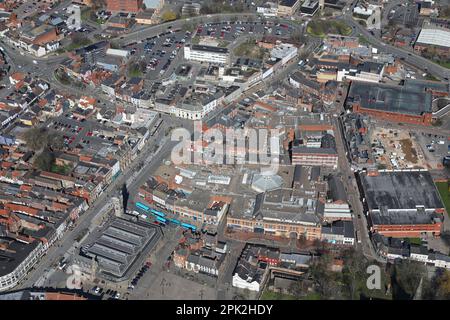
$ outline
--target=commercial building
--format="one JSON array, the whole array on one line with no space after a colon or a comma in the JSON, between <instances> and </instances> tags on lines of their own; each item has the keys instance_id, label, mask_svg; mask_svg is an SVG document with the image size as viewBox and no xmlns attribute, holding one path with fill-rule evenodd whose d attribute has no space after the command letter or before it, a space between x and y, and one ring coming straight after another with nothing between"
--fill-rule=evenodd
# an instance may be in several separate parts
<instances>
[{"instance_id":1,"label":"commercial building","mask_svg":"<svg viewBox=\"0 0 450 320\"><path fill-rule=\"evenodd\" d=\"M273 17L277 16L278 12L278 4L276 3L271 2L267 2L263 4L258 6L257 9L257 13L269 17Z\"/></svg>"},{"instance_id":2,"label":"commercial building","mask_svg":"<svg viewBox=\"0 0 450 320\"><path fill-rule=\"evenodd\" d=\"M445 54L450 57L449 50L450 52L450 31L449 29L430 26L422 28L413 48L418 51L422 51L429 48L433 48L437 50L441 54Z\"/></svg>"},{"instance_id":3,"label":"commercial building","mask_svg":"<svg viewBox=\"0 0 450 320\"><path fill-rule=\"evenodd\" d=\"M158 229L154 225L138 222L133 222L120 218L116 218L109 224L91 244L83 246L82 253L91 258L95 258L98 263L99 271L107 278L114 281L119 281L128 278L131 273L130 269L139 257L143 254L145 250L151 249L156 243L160 236Z\"/></svg>"},{"instance_id":4,"label":"commercial building","mask_svg":"<svg viewBox=\"0 0 450 320\"><path fill-rule=\"evenodd\" d=\"M200 13L201 6L199 3L193 2L187 2L183 4L182 9L182 16L192 16L199 15Z\"/></svg>"},{"instance_id":5,"label":"commercial building","mask_svg":"<svg viewBox=\"0 0 450 320\"><path fill-rule=\"evenodd\" d=\"M242 289L259 292L263 286L269 273L269 266L275 261L280 262L280 252L276 249L257 245L247 244L244 248L237 263L233 273L232 286Z\"/></svg>"},{"instance_id":6,"label":"commercial building","mask_svg":"<svg viewBox=\"0 0 450 320\"><path fill-rule=\"evenodd\" d=\"M279 189L258 194L256 197L236 197L233 201L231 209L227 217L227 227L237 231L251 232L277 236L298 238L303 237L310 240L320 239L321 231L320 219L316 213L317 207L317 201L305 195L299 194L296 197L296 192L290 189Z\"/></svg>"},{"instance_id":7,"label":"commercial building","mask_svg":"<svg viewBox=\"0 0 450 320\"><path fill-rule=\"evenodd\" d=\"M319 8L319 1L317 0L305 0L303 4L302 4L300 8L300 12L305 15L309 15L311 16L315 14Z\"/></svg>"},{"instance_id":8,"label":"commercial building","mask_svg":"<svg viewBox=\"0 0 450 320\"><path fill-rule=\"evenodd\" d=\"M336 168L338 163L338 155L336 149L336 144L334 136L329 133L324 133L320 132L317 136L309 135L305 133L294 141L291 151L291 160L293 165L320 166L331 167Z\"/></svg>"},{"instance_id":9,"label":"commercial building","mask_svg":"<svg viewBox=\"0 0 450 320\"><path fill-rule=\"evenodd\" d=\"M326 226L322 226L322 240L333 244L344 245L354 245L355 241L355 235L353 221L336 221L331 224Z\"/></svg>"},{"instance_id":10,"label":"commercial building","mask_svg":"<svg viewBox=\"0 0 450 320\"><path fill-rule=\"evenodd\" d=\"M143 0L106 0L106 2L107 10L113 12L127 12L136 13L143 9Z\"/></svg>"},{"instance_id":11,"label":"commercial building","mask_svg":"<svg viewBox=\"0 0 450 320\"><path fill-rule=\"evenodd\" d=\"M431 125L432 115L432 94L428 91L417 91L416 89L406 85L392 85L377 83L370 83L357 81L353 81L347 97L346 104L348 108L353 108L353 112L366 114L389 121L398 122L405 122L413 124L427 125Z\"/></svg>"},{"instance_id":12,"label":"commercial building","mask_svg":"<svg viewBox=\"0 0 450 320\"><path fill-rule=\"evenodd\" d=\"M199 45L186 45L184 48L184 58L187 60L192 60L202 62L214 63L218 64L222 64L226 65L229 64L229 50L226 48L222 48L209 46Z\"/></svg>"},{"instance_id":13,"label":"commercial building","mask_svg":"<svg viewBox=\"0 0 450 320\"><path fill-rule=\"evenodd\" d=\"M376 82L381 82L384 72L384 64L370 61L366 61L359 64L355 67L350 65L347 67L339 68L337 72L337 81L342 82L340 81L346 80L350 81L354 80L359 81L373 82L378 83Z\"/></svg>"},{"instance_id":14,"label":"commercial building","mask_svg":"<svg viewBox=\"0 0 450 320\"><path fill-rule=\"evenodd\" d=\"M444 207L430 173L424 170L384 171L363 171L359 173L359 184L363 200L364 207L368 220L371 232L390 237L420 237L425 234L435 236L439 236L443 219Z\"/></svg>"},{"instance_id":15,"label":"commercial building","mask_svg":"<svg viewBox=\"0 0 450 320\"><path fill-rule=\"evenodd\" d=\"M278 5L278 15L281 16L293 16L294 14L300 6L301 2L300 0L281 0Z\"/></svg>"}]
</instances>

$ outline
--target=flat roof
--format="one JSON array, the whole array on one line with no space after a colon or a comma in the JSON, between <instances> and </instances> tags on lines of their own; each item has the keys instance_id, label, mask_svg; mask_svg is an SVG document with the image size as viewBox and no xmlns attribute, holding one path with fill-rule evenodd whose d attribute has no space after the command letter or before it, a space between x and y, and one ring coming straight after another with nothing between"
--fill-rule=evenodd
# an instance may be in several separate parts
<instances>
[{"instance_id":1,"label":"flat roof","mask_svg":"<svg viewBox=\"0 0 450 320\"><path fill-rule=\"evenodd\" d=\"M191 45L191 49L193 50L211 52L222 53L226 54L229 52L227 48L217 47L201 45Z\"/></svg>"},{"instance_id":2,"label":"flat roof","mask_svg":"<svg viewBox=\"0 0 450 320\"><path fill-rule=\"evenodd\" d=\"M422 29L417 39L416 43L426 44L431 45L450 48L450 31L438 28L422 28Z\"/></svg>"},{"instance_id":3,"label":"flat roof","mask_svg":"<svg viewBox=\"0 0 450 320\"><path fill-rule=\"evenodd\" d=\"M353 81L351 85L347 99L348 103L359 103L362 108L369 109L375 109L381 111L399 113L404 114L421 115L424 113L430 113L432 110L432 96L430 92L428 92L413 90L410 86L392 85L373 83Z\"/></svg>"},{"instance_id":4,"label":"flat roof","mask_svg":"<svg viewBox=\"0 0 450 320\"><path fill-rule=\"evenodd\" d=\"M281 0L279 4L281 6L292 7L300 0Z\"/></svg>"},{"instance_id":5,"label":"flat roof","mask_svg":"<svg viewBox=\"0 0 450 320\"><path fill-rule=\"evenodd\" d=\"M376 175L369 175L365 172L360 173L361 183L368 206L370 210L385 208L390 209L416 209L417 206L423 206L427 209L435 209L444 207L430 173L426 171L381 171Z\"/></svg>"},{"instance_id":6,"label":"flat roof","mask_svg":"<svg viewBox=\"0 0 450 320\"><path fill-rule=\"evenodd\" d=\"M376 211L370 213L370 218L373 225L419 225L434 224L435 222L436 214L420 213L414 210L408 210L406 211L400 211L380 212Z\"/></svg>"}]
</instances>

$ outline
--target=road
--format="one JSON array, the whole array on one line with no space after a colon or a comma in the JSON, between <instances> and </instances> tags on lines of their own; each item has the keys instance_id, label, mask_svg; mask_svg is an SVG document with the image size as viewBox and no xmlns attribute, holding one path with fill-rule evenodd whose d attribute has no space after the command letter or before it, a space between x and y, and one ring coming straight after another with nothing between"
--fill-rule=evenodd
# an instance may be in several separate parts
<instances>
[{"instance_id":1,"label":"road","mask_svg":"<svg viewBox=\"0 0 450 320\"><path fill-rule=\"evenodd\" d=\"M80 217L77 221L74 229L65 233L62 239L52 246L47 252L45 258L42 258L34 268L34 269L17 288L26 288L30 287L44 274L46 270L50 269L52 264L71 248L79 234L84 230L90 227L94 218L101 208L110 201L110 199L130 177L136 171L137 165L141 162L147 163L141 171L140 179L134 180L132 188L136 188L143 182L142 180L148 177L148 173L154 171L160 164L163 159L169 155L175 143L169 142L164 144L159 152L153 156L152 160L145 162L145 158L152 153L151 151L155 144L162 142L158 139L154 139L149 141L141 152L129 167L113 182L107 188L96 200L92 206L84 213ZM162 127L160 130L164 130Z\"/></svg>"},{"instance_id":2,"label":"road","mask_svg":"<svg viewBox=\"0 0 450 320\"><path fill-rule=\"evenodd\" d=\"M354 172L352 171L346 155L345 141L342 134L341 125L338 117L334 117L333 120L335 129L336 147L337 147L339 167L342 181L348 198L348 200L353 212L353 221L355 228L358 232L358 243L356 243L356 247L362 250L363 254L368 258L381 262L385 262L375 253L369 236L366 218L364 214L364 210L360 198L360 196L355 177Z\"/></svg>"},{"instance_id":3,"label":"road","mask_svg":"<svg viewBox=\"0 0 450 320\"><path fill-rule=\"evenodd\" d=\"M342 16L337 18L343 20L350 26L354 29L361 35L372 45L380 50L380 51L392 54L396 57L402 59L406 62L417 67L438 78L443 80L449 81L450 77L450 70L435 63L418 55L413 52L386 44L374 36L362 26L357 22L353 20L350 13L347 13Z\"/></svg>"}]
</instances>

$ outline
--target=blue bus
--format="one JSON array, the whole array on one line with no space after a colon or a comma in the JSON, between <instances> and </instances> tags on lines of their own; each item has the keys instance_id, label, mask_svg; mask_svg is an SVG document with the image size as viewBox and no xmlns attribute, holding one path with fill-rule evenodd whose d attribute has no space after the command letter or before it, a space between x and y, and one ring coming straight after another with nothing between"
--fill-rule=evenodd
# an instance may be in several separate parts
<instances>
[{"instance_id":1,"label":"blue bus","mask_svg":"<svg viewBox=\"0 0 450 320\"><path fill-rule=\"evenodd\" d=\"M149 207L145 205L140 202L136 202L136 207L137 207L147 212L151 209Z\"/></svg>"},{"instance_id":2,"label":"blue bus","mask_svg":"<svg viewBox=\"0 0 450 320\"><path fill-rule=\"evenodd\" d=\"M164 217L165 217L165 214L161 212L154 209L151 209L150 212L155 215L157 216Z\"/></svg>"},{"instance_id":3,"label":"blue bus","mask_svg":"<svg viewBox=\"0 0 450 320\"><path fill-rule=\"evenodd\" d=\"M156 217L156 221L160 222L161 223L166 224L167 222L168 221L164 218L158 217Z\"/></svg>"},{"instance_id":4,"label":"blue bus","mask_svg":"<svg viewBox=\"0 0 450 320\"><path fill-rule=\"evenodd\" d=\"M196 227L190 224L185 223L181 223L181 226L185 228L190 229L193 231L196 231Z\"/></svg>"},{"instance_id":5,"label":"blue bus","mask_svg":"<svg viewBox=\"0 0 450 320\"><path fill-rule=\"evenodd\" d=\"M170 221L176 225L180 225L181 223L179 220L175 219L169 219Z\"/></svg>"}]
</instances>

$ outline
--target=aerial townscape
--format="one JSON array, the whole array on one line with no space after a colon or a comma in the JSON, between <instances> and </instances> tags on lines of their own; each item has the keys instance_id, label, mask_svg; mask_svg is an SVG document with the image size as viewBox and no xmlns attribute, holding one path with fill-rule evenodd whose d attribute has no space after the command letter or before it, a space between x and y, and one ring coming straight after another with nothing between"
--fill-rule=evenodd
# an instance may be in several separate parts
<instances>
[{"instance_id":1,"label":"aerial townscape","mask_svg":"<svg viewBox=\"0 0 450 320\"><path fill-rule=\"evenodd\" d=\"M450 0L0 0L0 300L450 300Z\"/></svg>"}]
</instances>

